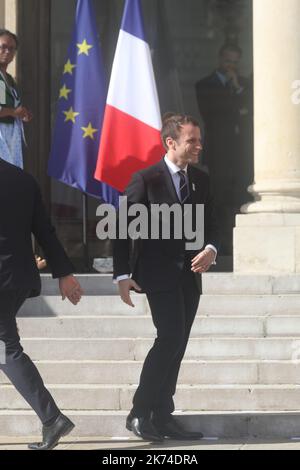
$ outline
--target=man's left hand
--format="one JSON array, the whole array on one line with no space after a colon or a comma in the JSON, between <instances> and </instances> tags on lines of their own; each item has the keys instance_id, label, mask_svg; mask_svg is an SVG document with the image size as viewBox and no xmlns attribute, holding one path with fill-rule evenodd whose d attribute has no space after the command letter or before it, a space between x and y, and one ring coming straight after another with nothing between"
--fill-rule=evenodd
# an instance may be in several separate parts
<instances>
[{"instance_id":1,"label":"man's left hand","mask_svg":"<svg viewBox=\"0 0 300 470\"><path fill-rule=\"evenodd\" d=\"M195 273L203 273L209 270L210 266L214 263L216 257L216 253L212 250L208 248L198 254L192 261L192 266L191 270Z\"/></svg>"}]
</instances>

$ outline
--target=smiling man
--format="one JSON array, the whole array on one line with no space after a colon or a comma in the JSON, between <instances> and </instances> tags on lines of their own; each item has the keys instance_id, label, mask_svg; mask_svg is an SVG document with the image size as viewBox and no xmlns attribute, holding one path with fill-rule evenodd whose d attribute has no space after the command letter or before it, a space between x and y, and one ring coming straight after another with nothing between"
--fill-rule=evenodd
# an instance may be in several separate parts
<instances>
[{"instance_id":1,"label":"smiling man","mask_svg":"<svg viewBox=\"0 0 300 470\"><path fill-rule=\"evenodd\" d=\"M242 55L242 51L237 45L227 44L220 49L217 68L209 75L197 82L196 91L199 109L204 123L205 146L203 158L203 162L208 168L219 222L222 227L222 247L220 255L231 256L233 248L233 230L236 214L240 212L240 207L249 201L249 194L247 189L254 179L253 172L253 85L252 80L242 76L240 72Z\"/></svg>"},{"instance_id":2,"label":"smiling man","mask_svg":"<svg viewBox=\"0 0 300 470\"><path fill-rule=\"evenodd\" d=\"M133 400L133 407L127 419L126 427L136 435L146 440L160 441L165 437L176 439L198 439L202 437L201 432L190 432L184 429L173 416L174 406L173 397L175 393L178 375L200 299L201 287L200 273L206 272L215 261L219 242L219 238L209 186L209 176L191 164L197 163L202 146L200 126L192 116L169 114L164 119L161 135L167 154L159 163L135 174L125 192L128 199L128 206L138 203L143 204L150 209L153 204L182 205L189 204L194 208L198 205L204 205L204 244L200 251L188 251L185 238L177 239L171 235L169 239L146 239L138 240L130 257L130 240L117 239L114 244L114 277L118 281L120 296L125 303L134 307L129 293L131 289L145 292L149 303L154 324L157 330L157 337L144 363L139 385Z\"/></svg>"}]
</instances>

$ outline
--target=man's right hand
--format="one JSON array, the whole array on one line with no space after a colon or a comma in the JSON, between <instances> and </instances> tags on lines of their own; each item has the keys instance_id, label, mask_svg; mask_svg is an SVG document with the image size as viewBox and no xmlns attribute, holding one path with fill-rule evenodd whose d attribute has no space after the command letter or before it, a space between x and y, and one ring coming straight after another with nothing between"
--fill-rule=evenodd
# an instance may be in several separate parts
<instances>
[{"instance_id":1,"label":"man's right hand","mask_svg":"<svg viewBox=\"0 0 300 470\"><path fill-rule=\"evenodd\" d=\"M232 69L228 69L226 75L229 81L231 81L232 84L235 89L237 89L241 88L241 84L240 86L238 75L236 70Z\"/></svg>"},{"instance_id":2,"label":"man's right hand","mask_svg":"<svg viewBox=\"0 0 300 470\"><path fill-rule=\"evenodd\" d=\"M126 279L118 282L118 287L120 296L123 302L128 305L132 307L136 307L135 306L132 302L130 295L130 290L134 289L132 290L140 291L142 290L134 280L130 279Z\"/></svg>"}]
</instances>

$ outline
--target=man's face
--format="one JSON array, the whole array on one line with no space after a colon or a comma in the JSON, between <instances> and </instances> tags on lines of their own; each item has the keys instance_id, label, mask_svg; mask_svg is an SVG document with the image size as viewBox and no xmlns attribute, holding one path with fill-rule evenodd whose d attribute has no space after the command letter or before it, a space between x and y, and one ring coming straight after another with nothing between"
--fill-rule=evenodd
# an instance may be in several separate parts
<instances>
[{"instance_id":1,"label":"man's face","mask_svg":"<svg viewBox=\"0 0 300 470\"><path fill-rule=\"evenodd\" d=\"M11 36L7 35L2 35L4 36L0 36L0 65L8 65L14 58L16 50L16 43L14 39Z\"/></svg>"},{"instance_id":2,"label":"man's face","mask_svg":"<svg viewBox=\"0 0 300 470\"><path fill-rule=\"evenodd\" d=\"M197 163L199 159L199 154L203 147L202 146L201 132L199 127L195 126L192 124L187 124L182 127L180 135L176 141L174 141L175 149L175 154L178 159L183 163Z\"/></svg>"},{"instance_id":3,"label":"man's face","mask_svg":"<svg viewBox=\"0 0 300 470\"><path fill-rule=\"evenodd\" d=\"M226 74L229 72L233 72L237 73L239 68L240 56L241 55L237 52L228 50L226 52L226 49L220 57L220 62L219 67L220 71Z\"/></svg>"}]
</instances>

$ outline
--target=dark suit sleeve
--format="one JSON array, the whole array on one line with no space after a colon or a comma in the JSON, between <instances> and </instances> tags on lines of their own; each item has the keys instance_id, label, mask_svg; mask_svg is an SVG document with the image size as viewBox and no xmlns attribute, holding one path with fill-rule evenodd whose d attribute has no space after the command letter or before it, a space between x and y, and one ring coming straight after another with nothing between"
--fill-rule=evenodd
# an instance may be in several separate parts
<instances>
[{"instance_id":1,"label":"dark suit sleeve","mask_svg":"<svg viewBox=\"0 0 300 470\"><path fill-rule=\"evenodd\" d=\"M119 276L127 274L131 274L132 271L130 262L131 254L132 243L130 239L123 240L119 238L119 222L120 220L118 216L117 221L117 237L113 244L113 251L114 279ZM124 194L127 198L128 207L135 203L142 203L146 204L146 191L144 179L141 174L137 173L133 176ZM128 217L128 224L130 223L130 219Z\"/></svg>"},{"instance_id":2,"label":"dark suit sleeve","mask_svg":"<svg viewBox=\"0 0 300 470\"><path fill-rule=\"evenodd\" d=\"M61 244L56 236L55 229L52 225L44 207L40 190L36 182L34 180L34 207L32 221L32 232L36 238L44 253L52 272L53 278L60 278L68 275L74 273L74 268Z\"/></svg>"}]
</instances>

